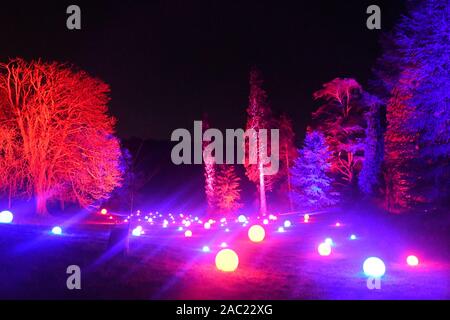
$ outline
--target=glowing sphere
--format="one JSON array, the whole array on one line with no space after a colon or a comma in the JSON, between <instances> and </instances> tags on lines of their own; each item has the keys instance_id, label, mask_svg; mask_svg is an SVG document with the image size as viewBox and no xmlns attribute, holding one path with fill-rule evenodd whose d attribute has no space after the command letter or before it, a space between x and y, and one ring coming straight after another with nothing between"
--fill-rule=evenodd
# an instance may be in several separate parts
<instances>
[{"instance_id":1,"label":"glowing sphere","mask_svg":"<svg viewBox=\"0 0 450 320\"><path fill-rule=\"evenodd\" d=\"M264 225L268 225L269 221L268 219L264 219L263 222Z\"/></svg>"},{"instance_id":2,"label":"glowing sphere","mask_svg":"<svg viewBox=\"0 0 450 320\"><path fill-rule=\"evenodd\" d=\"M232 272L236 270L238 266L239 262L239 259L237 253L230 249L224 249L220 251L219 251L215 258L215 263L218 270L225 272Z\"/></svg>"},{"instance_id":3,"label":"glowing sphere","mask_svg":"<svg viewBox=\"0 0 450 320\"><path fill-rule=\"evenodd\" d=\"M340 222L336 222L335 226L338 227L342 226L341 225Z\"/></svg>"},{"instance_id":4,"label":"glowing sphere","mask_svg":"<svg viewBox=\"0 0 450 320\"><path fill-rule=\"evenodd\" d=\"M246 219L245 215L239 215L238 220L238 222L242 223L246 222L247 218Z\"/></svg>"},{"instance_id":5,"label":"glowing sphere","mask_svg":"<svg viewBox=\"0 0 450 320\"><path fill-rule=\"evenodd\" d=\"M220 246L220 247L225 248L228 246L226 242L222 242Z\"/></svg>"},{"instance_id":6,"label":"glowing sphere","mask_svg":"<svg viewBox=\"0 0 450 320\"><path fill-rule=\"evenodd\" d=\"M308 222L310 218L309 214L305 214L304 217L304 222L307 223Z\"/></svg>"},{"instance_id":7,"label":"glowing sphere","mask_svg":"<svg viewBox=\"0 0 450 320\"><path fill-rule=\"evenodd\" d=\"M386 270L384 262L380 259L376 257L370 257L365 260L363 266L363 270L366 276L369 276L377 278L382 277L385 273Z\"/></svg>"},{"instance_id":8,"label":"glowing sphere","mask_svg":"<svg viewBox=\"0 0 450 320\"><path fill-rule=\"evenodd\" d=\"M107 209L103 208L103 210L102 208L100 212L102 215L106 215L108 213Z\"/></svg>"},{"instance_id":9,"label":"glowing sphere","mask_svg":"<svg viewBox=\"0 0 450 320\"><path fill-rule=\"evenodd\" d=\"M11 223L13 219L13 214L9 211L3 211L1 212L0 213L0 223Z\"/></svg>"},{"instance_id":10,"label":"glowing sphere","mask_svg":"<svg viewBox=\"0 0 450 320\"><path fill-rule=\"evenodd\" d=\"M186 236L184 237L192 237L192 231L190 230L186 230L184 235Z\"/></svg>"},{"instance_id":11,"label":"glowing sphere","mask_svg":"<svg viewBox=\"0 0 450 320\"><path fill-rule=\"evenodd\" d=\"M179 226L181 227L178 227L178 231L183 231L183 227Z\"/></svg>"},{"instance_id":12,"label":"glowing sphere","mask_svg":"<svg viewBox=\"0 0 450 320\"><path fill-rule=\"evenodd\" d=\"M231 229L227 228L226 227L225 232L230 232L230 230Z\"/></svg>"},{"instance_id":13,"label":"glowing sphere","mask_svg":"<svg viewBox=\"0 0 450 320\"><path fill-rule=\"evenodd\" d=\"M206 229L210 229L211 228L211 224L208 222L207 221L204 225L205 230Z\"/></svg>"},{"instance_id":14,"label":"glowing sphere","mask_svg":"<svg viewBox=\"0 0 450 320\"><path fill-rule=\"evenodd\" d=\"M412 255L411 255L407 257L406 261L409 266L417 266L419 264L419 260L416 256Z\"/></svg>"},{"instance_id":15,"label":"glowing sphere","mask_svg":"<svg viewBox=\"0 0 450 320\"><path fill-rule=\"evenodd\" d=\"M291 223L289 220L285 220L287 221L284 221L284 227L287 228L291 227L292 224Z\"/></svg>"},{"instance_id":16,"label":"glowing sphere","mask_svg":"<svg viewBox=\"0 0 450 320\"><path fill-rule=\"evenodd\" d=\"M331 253L331 245L325 241L318 246L318 252L320 256L329 256Z\"/></svg>"},{"instance_id":17,"label":"glowing sphere","mask_svg":"<svg viewBox=\"0 0 450 320\"><path fill-rule=\"evenodd\" d=\"M350 237L351 240L356 240L356 235L352 234Z\"/></svg>"},{"instance_id":18,"label":"glowing sphere","mask_svg":"<svg viewBox=\"0 0 450 320\"><path fill-rule=\"evenodd\" d=\"M210 252L210 248L207 246L203 246L202 251L205 252Z\"/></svg>"},{"instance_id":19,"label":"glowing sphere","mask_svg":"<svg viewBox=\"0 0 450 320\"><path fill-rule=\"evenodd\" d=\"M143 234L142 230L142 226L138 226L132 230L132 235L135 236L141 236L142 232Z\"/></svg>"},{"instance_id":20,"label":"glowing sphere","mask_svg":"<svg viewBox=\"0 0 450 320\"><path fill-rule=\"evenodd\" d=\"M55 235L60 235L62 234L62 230L61 227L57 226L56 226L54 227L53 227L51 232Z\"/></svg>"},{"instance_id":21,"label":"glowing sphere","mask_svg":"<svg viewBox=\"0 0 450 320\"><path fill-rule=\"evenodd\" d=\"M284 228L280 226L277 231L281 233L285 232L285 229Z\"/></svg>"},{"instance_id":22,"label":"glowing sphere","mask_svg":"<svg viewBox=\"0 0 450 320\"><path fill-rule=\"evenodd\" d=\"M333 244L333 240L330 238L326 238L324 242L329 245L332 246Z\"/></svg>"},{"instance_id":23,"label":"glowing sphere","mask_svg":"<svg viewBox=\"0 0 450 320\"><path fill-rule=\"evenodd\" d=\"M265 231L263 227L259 225L254 225L248 229L248 235L249 239L253 242L260 242L264 240L265 236Z\"/></svg>"},{"instance_id":24,"label":"glowing sphere","mask_svg":"<svg viewBox=\"0 0 450 320\"><path fill-rule=\"evenodd\" d=\"M188 227L192 224L191 223L190 221L186 221L185 226Z\"/></svg>"}]
</instances>

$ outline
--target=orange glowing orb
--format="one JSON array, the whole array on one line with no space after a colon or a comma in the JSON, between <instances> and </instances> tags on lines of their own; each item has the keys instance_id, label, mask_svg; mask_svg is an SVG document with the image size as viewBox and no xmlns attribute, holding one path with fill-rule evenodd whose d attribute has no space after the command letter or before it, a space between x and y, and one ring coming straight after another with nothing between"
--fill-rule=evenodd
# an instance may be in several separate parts
<instances>
[{"instance_id":1,"label":"orange glowing orb","mask_svg":"<svg viewBox=\"0 0 450 320\"><path fill-rule=\"evenodd\" d=\"M225 272L234 272L237 268L239 263L239 259L238 256L235 251L234 251L230 249L222 249L222 250L218 252L215 258L215 263L218 270Z\"/></svg>"},{"instance_id":2,"label":"orange glowing orb","mask_svg":"<svg viewBox=\"0 0 450 320\"><path fill-rule=\"evenodd\" d=\"M248 235L249 239L253 242L260 242L264 240L265 236L265 231L263 227L259 225L254 225L248 229Z\"/></svg>"}]
</instances>

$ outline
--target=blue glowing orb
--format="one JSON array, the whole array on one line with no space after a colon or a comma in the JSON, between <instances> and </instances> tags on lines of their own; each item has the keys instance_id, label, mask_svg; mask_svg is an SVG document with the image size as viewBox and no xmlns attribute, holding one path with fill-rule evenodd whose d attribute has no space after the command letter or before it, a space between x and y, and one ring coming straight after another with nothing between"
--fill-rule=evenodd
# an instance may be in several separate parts
<instances>
[{"instance_id":1,"label":"blue glowing orb","mask_svg":"<svg viewBox=\"0 0 450 320\"><path fill-rule=\"evenodd\" d=\"M57 235L61 235L62 233L62 228L58 226L54 226L56 227L53 227L51 231L53 233L51 234Z\"/></svg>"},{"instance_id":2,"label":"blue glowing orb","mask_svg":"<svg viewBox=\"0 0 450 320\"><path fill-rule=\"evenodd\" d=\"M203 246L202 251L205 252L210 252L210 248L207 246Z\"/></svg>"},{"instance_id":3,"label":"blue glowing orb","mask_svg":"<svg viewBox=\"0 0 450 320\"><path fill-rule=\"evenodd\" d=\"M352 234L350 237L351 240L356 240L357 236L356 238L356 235Z\"/></svg>"},{"instance_id":4,"label":"blue glowing orb","mask_svg":"<svg viewBox=\"0 0 450 320\"><path fill-rule=\"evenodd\" d=\"M377 257L370 257L365 260L363 266L363 270L366 276L374 277L377 278L382 277L385 273L386 270L384 262L379 258Z\"/></svg>"},{"instance_id":5,"label":"blue glowing orb","mask_svg":"<svg viewBox=\"0 0 450 320\"><path fill-rule=\"evenodd\" d=\"M13 214L9 211L3 211L1 212L0 213L0 223L11 223L13 219Z\"/></svg>"},{"instance_id":6,"label":"blue glowing orb","mask_svg":"<svg viewBox=\"0 0 450 320\"><path fill-rule=\"evenodd\" d=\"M238 222L243 223L247 221L247 217L246 219L245 215L239 215L238 220Z\"/></svg>"}]
</instances>

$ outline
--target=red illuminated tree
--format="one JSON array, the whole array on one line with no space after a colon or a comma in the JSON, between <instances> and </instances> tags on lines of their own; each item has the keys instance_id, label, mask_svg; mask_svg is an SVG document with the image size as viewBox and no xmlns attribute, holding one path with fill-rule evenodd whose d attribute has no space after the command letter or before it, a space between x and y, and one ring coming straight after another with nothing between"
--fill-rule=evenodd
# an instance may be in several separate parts
<instances>
[{"instance_id":1,"label":"red illuminated tree","mask_svg":"<svg viewBox=\"0 0 450 320\"><path fill-rule=\"evenodd\" d=\"M314 99L321 99L325 101L312 116L315 122L314 127L324 133L328 144L332 154L331 167L331 171L336 174L340 182L346 185L351 185L355 182L355 178L361 167L364 153L364 144L365 126L363 105L361 105L362 89L360 85L353 79L345 79L337 78L325 84L322 89L314 93Z\"/></svg>"},{"instance_id":2,"label":"red illuminated tree","mask_svg":"<svg viewBox=\"0 0 450 320\"><path fill-rule=\"evenodd\" d=\"M292 125L292 121L286 114L282 114L278 122L278 127L280 131L279 153L280 155L280 179L282 179L282 191L288 195L289 206L290 210L293 210L292 192L292 182L291 169L294 163L298 156L297 149L295 145L295 134Z\"/></svg>"},{"instance_id":3,"label":"red illuminated tree","mask_svg":"<svg viewBox=\"0 0 450 320\"><path fill-rule=\"evenodd\" d=\"M19 192L36 199L36 212L42 216L48 212L47 203L52 200L75 202L82 206L87 207L107 198L112 190L120 184L121 176L119 161L121 154L119 142L113 135L115 120L107 114L109 88L107 84L69 66L58 63L46 63L39 61L27 62L21 59L16 59L0 65L0 149L0 161L7 178L0 181L0 188L14 194Z\"/></svg>"},{"instance_id":4,"label":"red illuminated tree","mask_svg":"<svg viewBox=\"0 0 450 320\"><path fill-rule=\"evenodd\" d=\"M220 213L227 214L232 213L241 207L240 198L241 189L240 188L240 178L236 175L235 169L233 165L227 165L218 165L216 171L215 200L216 198L215 205Z\"/></svg>"},{"instance_id":5,"label":"red illuminated tree","mask_svg":"<svg viewBox=\"0 0 450 320\"><path fill-rule=\"evenodd\" d=\"M246 130L253 129L253 140L257 141L258 132L262 129L268 129L268 143L270 140L270 130L273 124L273 120L270 108L267 99L267 95L264 89L262 88L263 80L259 70L253 68L250 73L250 85L249 104L247 110L247 121ZM260 207L260 213L264 214L267 212L266 191L271 190L275 179L275 175L266 175L264 172L264 164L261 160L261 154L270 154L270 142L266 145L259 143L257 144L256 153L257 163L253 164L248 161L250 158L248 145L249 141L246 138L245 147L245 159L244 163L246 171L246 174L250 181L256 184L259 193Z\"/></svg>"}]
</instances>

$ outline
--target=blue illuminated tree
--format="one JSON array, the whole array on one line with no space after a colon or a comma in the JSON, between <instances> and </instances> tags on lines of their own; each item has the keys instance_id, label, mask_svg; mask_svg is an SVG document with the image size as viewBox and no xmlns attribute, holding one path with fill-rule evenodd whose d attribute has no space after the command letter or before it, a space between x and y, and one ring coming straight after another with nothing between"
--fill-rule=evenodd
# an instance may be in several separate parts
<instances>
[{"instance_id":1,"label":"blue illuminated tree","mask_svg":"<svg viewBox=\"0 0 450 320\"><path fill-rule=\"evenodd\" d=\"M337 193L333 191L332 180L328 175L331 166L330 161L331 153L328 148L324 135L318 131L309 131L304 142L304 147L299 150L299 156L296 160L291 170L292 178L292 197L297 206L304 209L317 209L327 207L337 203Z\"/></svg>"},{"instance_id":2,"label":"blue illuminated tree","mask_svg":"<svg viewBox=\"0 0 450 320\"><path fill-rule=\"evenodd\" d=\"M385 51L380 61L377 73L386 92L387 113L387 129L385 137L386 152L385 157L385 182L388 207L407 208L421 202L428 202L448 198L450 173L449 167L450 155L450 110L449 106L450 96L450 30L448 13L450 9L449 0L426 0L409 10L409 14L403 17L393 32L385 41Z\"/></svg>"}]
</instances>

